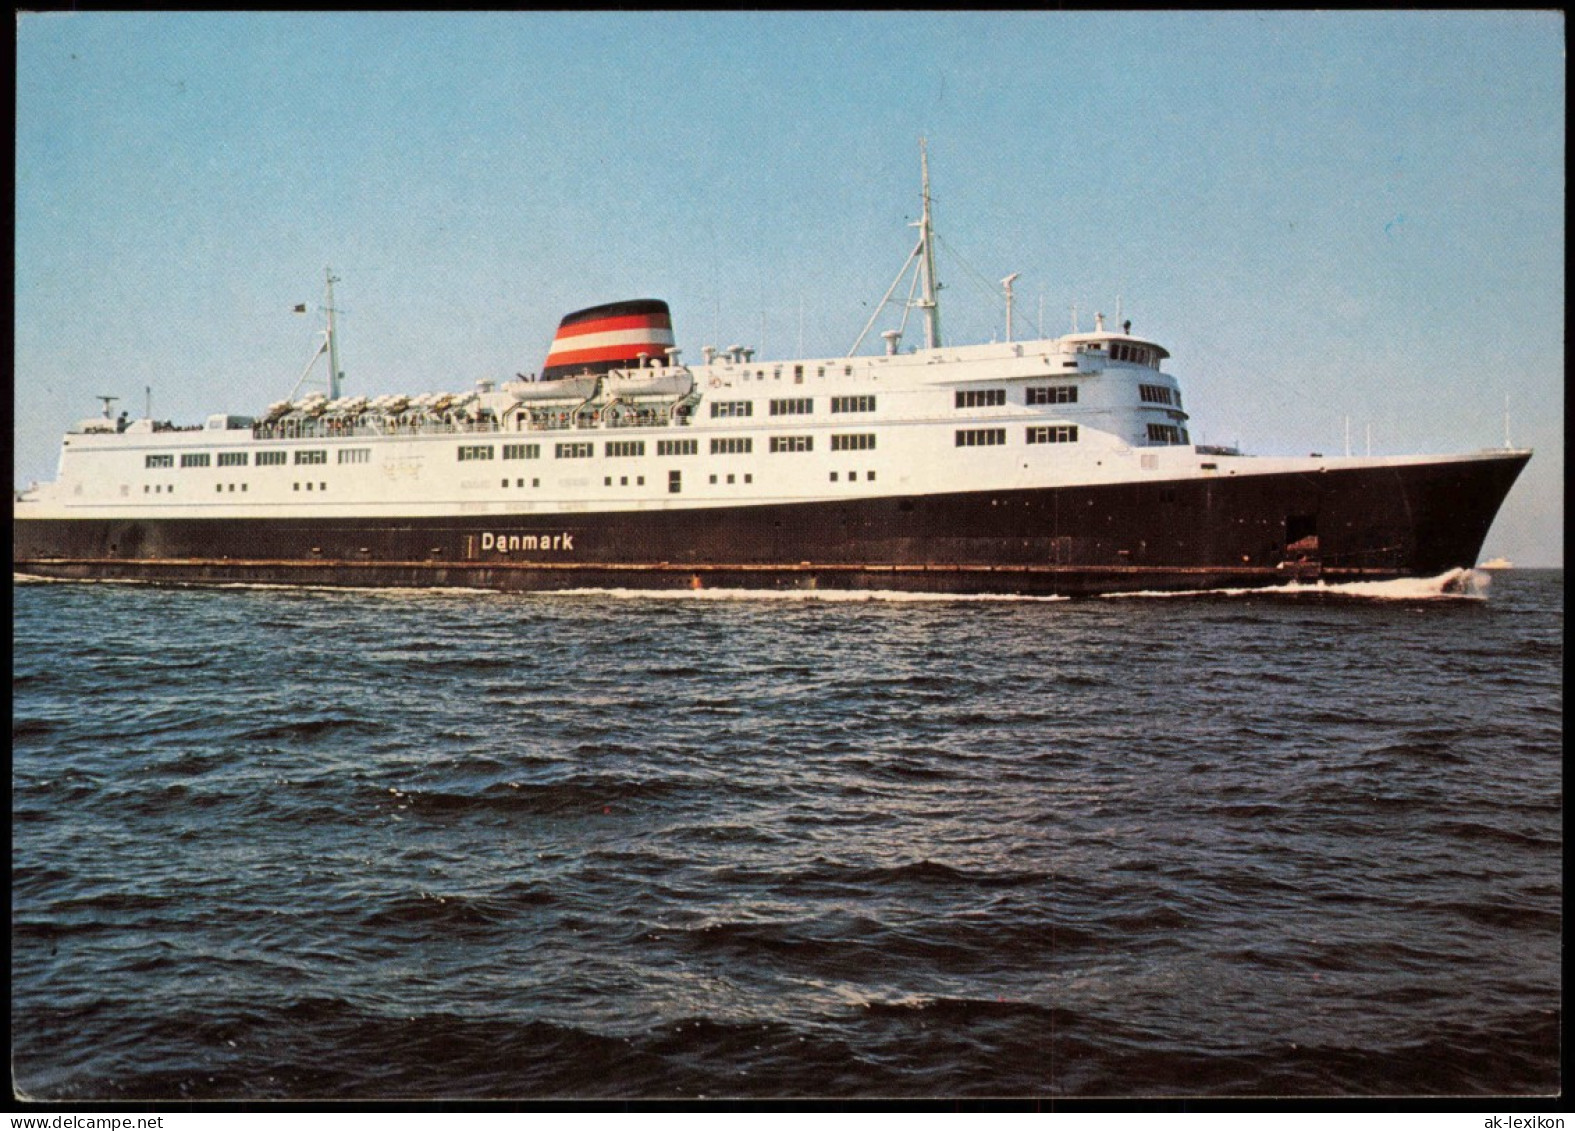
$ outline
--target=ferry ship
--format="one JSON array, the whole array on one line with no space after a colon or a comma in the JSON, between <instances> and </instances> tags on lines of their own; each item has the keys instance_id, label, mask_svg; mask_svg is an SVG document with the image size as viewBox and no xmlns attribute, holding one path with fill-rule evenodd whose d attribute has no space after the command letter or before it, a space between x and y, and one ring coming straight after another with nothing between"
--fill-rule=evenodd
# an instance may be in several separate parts
<instances>
[{"instance_id":1,"label":"ferry ship","mask_svg":"<svg viewBox=\"0 0 1575 1131\"><path fill-rule=\"evenodd\" d=\"M1447 456L1279 458L1195 443L1167 349L1122 323L1045 339L1012 341L1011 279L1006 279L1006 341L954 346L942 338L928 167L922 153L920 238L876 314L909 279L902 328L884 331L884 351L860 354L874 317L847 356L766 360L749 348L704 346L698 363L682 360L667 303L653 298L609 303L563 317L540 373L444 395L344 395L335 331L332 271L326 277L326 391L278 402L256 417L217 415L192 428L112 414L113 401L65 435L56 481L20 492L14 504L14 572L51 578L347 586L453 586L513 590L604 588L811 588L1057 595L1424 577L1473 566L1498 509L1532 452L1508 449ZM904 348L908 312L917 311L924 343Z\"/></svg>"}]
</instances>

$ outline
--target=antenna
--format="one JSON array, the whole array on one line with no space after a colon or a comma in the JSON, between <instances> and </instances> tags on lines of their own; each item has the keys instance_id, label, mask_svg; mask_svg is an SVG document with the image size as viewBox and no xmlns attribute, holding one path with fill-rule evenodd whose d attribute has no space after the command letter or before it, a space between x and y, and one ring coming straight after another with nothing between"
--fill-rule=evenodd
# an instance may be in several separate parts
<instances>
[{"instance_id":1,"label":"antenna","mask_svg":"<svg viewBox=\"0 0 1575 1131\"><path fill-rule=\"evenodd\" d=\"M104 402L104 406L103 415L105 419L112 419L112 404L120 399L118 396L98 395L94 398Z\"/></svg>"},{"instance_id":2,"label":"antenna","mask_svg":"<svg viewBox=\"0 0 1575 1131\"><path fill-rule=\"evenodd\" d=\"M1010 344L1013 340L1013 291L1012 284L1022 273L1013 273L1001 281L1005 293L1006 315L1006 342Z\"/></svg>"},{"instance_id":3,"label":"antenna","mask_svg":"<svg viewBox=\"0 0 1575 1131\"><path fill-rule=\"evenodd\" d=\"M1350 446L1350 418L1347 414L1344 418L1344 430L1345 434L1344 443L1344 453L1347 458L1351 455Z\"/></svg>"},{"instance_id":4,"label":"antenna","mask_svg":"<svg viewBox=\"0 0 1575 1131\"><path fill-rule=\"evenodd\" d=\"M1512 447L1510 435L1510 419L1509 404L1510 400L1508 392L1505 396L1504 427L1504 446L1506 450L1511 449Z\"/></svg>"}]
</instances>

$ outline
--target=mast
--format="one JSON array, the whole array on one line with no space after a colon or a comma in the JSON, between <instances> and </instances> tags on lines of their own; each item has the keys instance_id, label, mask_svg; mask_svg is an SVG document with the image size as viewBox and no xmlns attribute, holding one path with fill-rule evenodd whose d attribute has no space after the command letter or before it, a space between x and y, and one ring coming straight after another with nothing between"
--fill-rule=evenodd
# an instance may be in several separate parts
<instances>
[{"instance_id":1,"label":"mast","mask_svg":"<svg viewBox=\"0 0 1575 1131\"><path fill-rule=\"evenodd\" d=\"M942 288L936 277L934 262L934 235L932 223L926 143L921 136L922 208L921 220L909 227L919 226L921 236L846 356L854 355L905 277L911 276L909 295L904 305L903 329L906 328L908 311L914 308L922 309L925 321L925 348L933 349L942 345L937 292ZM902 334L900 329L896 338L888 338L889 345L893 347ZM913 298L915 291L919 291L919 298Z\"/></svg>"},{"instance_id":2,"label":"mast","mask_svg":"<svg viewBox=\"0 0 1575 1131\"><path fill-rule=\"evenodd\" d=\"M341 395L340 387L343 375L340 369L340 365L336 332L333 284L340 279L332 274L332 268L325 268L326 289L327 335L327 347L329 355L329 367L328 394L330 400L338 400Z\"/></svg>"},{"instance_id":3,"label":"mast","mask_svg":"<svg viewBox=\"0 0 1575 1131\"><path fill-rule=\"evenodd\" d=\"M921 137L922 213L920 223L921 272L922 276L922 296L916 304L923 310L925 320L927 350L937 348L942 344L937 293L940 288L935 272L930 188L926 140Z\"/></svg>"}]
</instances>

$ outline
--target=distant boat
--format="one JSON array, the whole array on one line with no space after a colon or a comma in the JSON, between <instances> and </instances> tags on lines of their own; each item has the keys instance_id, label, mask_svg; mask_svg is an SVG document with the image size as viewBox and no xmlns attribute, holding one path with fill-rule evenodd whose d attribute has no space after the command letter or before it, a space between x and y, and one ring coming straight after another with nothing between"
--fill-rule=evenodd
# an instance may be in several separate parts
<instances>
[{"instance_id":1,"label":"distant boat","mask_svg":"<svg viewBox=\"0 0 1575 1131\"><path fill-rule=\"evenodd\" d=\"M1513 564L1511 560L1503 557L1496 557L1482 562L1478 568L1486 570L1508 570L1513 568Z\"/></svg>"}]
</instances>

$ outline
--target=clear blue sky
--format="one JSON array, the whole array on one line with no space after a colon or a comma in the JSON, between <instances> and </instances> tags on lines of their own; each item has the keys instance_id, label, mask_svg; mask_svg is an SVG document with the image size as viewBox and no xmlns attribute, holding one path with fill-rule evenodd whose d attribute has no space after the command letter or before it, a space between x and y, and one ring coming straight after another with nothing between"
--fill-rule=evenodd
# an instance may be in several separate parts
<instances>
[{"instance_id":1,"label":"clear blue sky","mask_svg":"<svg viewBox=\"0 0 1575 1131\"><path fill-rule=\"evenodd\" d=\"M337 270L347 392L454 390L539 367L560 316L577 307L634 296L667 298L687 358L706 344L763 344L766 356L845 353L909 251L917 202L917 138L929 138L947 339L960 343L1004 334L1004 304L985 286L1017 271L1017 328L1069 329L1071 308L1122 314L1171 350L1197 438L1266 453L1341 452L1349 415L1353 450L1386 453L1469 450L1503 444L1506 395L1514 443L1538 449L1486 547L1524 564L1563 564L1565 28L1561 13L701 13L663 14L55 14L19 16L17 133L16 482L52 478L61 432L112 393L137 416L151 385L155 417L194 421L214 411L253 413L288 393L313 350L316 321L289 313L296 302L320 303L324 266Z\"/></svg>"}]
</instances>

